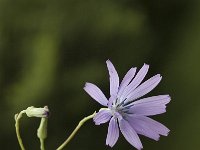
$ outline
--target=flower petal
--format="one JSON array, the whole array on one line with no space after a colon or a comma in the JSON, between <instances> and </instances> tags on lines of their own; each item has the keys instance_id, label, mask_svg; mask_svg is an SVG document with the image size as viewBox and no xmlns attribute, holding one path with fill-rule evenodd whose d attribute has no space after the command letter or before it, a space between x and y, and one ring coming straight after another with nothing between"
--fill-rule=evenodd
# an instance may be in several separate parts
<instances>
[{"instance_id":1,"label":"flower petal","mask_svg":"<svg viewBox=\"0 0 200 150\"><path fill-rule=\"evenodd\" d=\"M119 77L117 72L115 68L109 59L108 61L107 59L106 64L107 62L107 67L109 72L110 80L110 96L117 96L117 94L119 86Z\"/></svg>"},{"instance_id":2,"label":"flower petal","mask_svg":"<svg viewBox=\"0 0 200 150\"><path fill-rule=\"evenodd\" d=\"M137 134L134 129L130 126L129 122L125 121L127 120L121 119L119 122L120 129L126 140L132 145L139 150L141 150L143 147L138 135Z\"/></svg>"},{"instance_id":3,"label":"flower petal","mask_svg":"<svg viewBox=\"0 0 200 150\"><path fill-rule=\"evenodd\" d=\"M148 131L146 130L147 131L145 136L149 137L153 139L154 135L152 133L153 131L157 133L158 134L165 136L167 136L170 130L162 124L148 117L142 116L135 116L130 118L133 120L131 120L131 124L134 128L136 131L137 133L141 134L138 132L137 131L139 129L136 129L135 128L135 127L138 128L140 125L140 128L141 126L140 132L145 131L142 128L143 125L143 128L148 127L149 130ZM146 135L151 135L149 136ZM135 126L138 126L138 127L137 127ZM147 133L148 132L150 133Z\"/></svg>"},{"instance_id":4,"label":"flower petal","mask_svg":"<svg viewBox=\"0 0 200 150\"><path fill-rule=\"evenodd\" d=\"M156 106L165 105L169 103L171 99L169 95L157 95L159 96L154 96L145 98L135 101L132 103L130 104L137 105L141 105L139 106L144 105L142 106L146 105L149 105L149 107L154 106Z\"/></svg>"},{"instance_id":5,"label":"flower petal","mask_svg":"<svg viewBox=\"0 0 200 150\"><path fill-rule=\"evenodd\" d=\"M165 126L162 124L148 117L143 116L142 120L143 118L143 122L144 121L148 124L150 128L157 132L157 133L161 135L166 136L168 135L170 130Z\"/></svg>"},{"instance_id":6,"label":"flower petal","mask_svg":"<svg viewBox=\"0 0 200 150\"><path fill-rule=\"evenodd\" d=\"M133 89L134 91L135 89L142 81L146 75L148 71L149 67L149 65L145 64L143 66L139 71L135 77L132 81L124 90L120 98L121 99L123 100L124 99L131 93L132 93Z\"/></svg>"},{"instance_id":7,"label":"flower petal","mask_svg":"<svg viewBox=\"0 0 200 150\"><path fill-rule=\"evenodd\" d=\"M93 119L96 125L99 125L105 123L109 121L112 115L110 110L108 109L103 109L105 110L100 110L95 116Z\"/></svg>"},{"instance_id":8,"label":"flower petal","mask_svg":"<svg viewBox=\"0 0 200 150\"><path fill-rule=\"evenodd\" d=\"M113 95L109 98L108 103L108 108L111 108L114 102L115 103L117 99L117 97Z\"/></svg>"},{"instance_id":9,"label":"flower petal","mask_svg":"<svg viewBox=\"0 0 200 150\"><path fill-rule=\"evenodd\" d=\"M107 106L108 102L107 98L105 96L101 90L95 85L91 83L86 83L84 89L91 97L102 105L105 106Z\"/></svg>"},{"instance_id":10,"label":"flower petal","mask_svg":"<svg viewBox=\"0 0 200 150\"><path fill-rule=\"evenodd\" d=\"M141 99L137 101L135 101L131 103L130 104L125 106L124 109L128 110L128 112L133 114L140 115L148 116L160 114L166 112L166 104L168 104L169 103L171 99L169 95L161 95L157 96L154 96L146 98Z\"/></svg>"},{"instance_id":11,"label":"flower petal","mask_svg":"<svg viewBox=\"0 0 200 150\"><path fill-rule=\"evenodd\" d=\"M142 106L138 105L136 105L134 106L130 108L129 107L128 113L139 115L147 116L151 116L164 113L166 112L166 106L163 105L159 106L152 106L150 107L146 105Z\"/></svg>"},{"instance_id":12,"label":"flower petal","mask_svg":"<svg viewBox=\"0 0 200 150\"><path fill-rule=\"evenodd\" d=\"M136 71L136 68L131 68L126 74L123 79L120 85L118 93L118 98L122 96L121 95L124 90L128 85L135 75Z\"/></svg>"},{"instance_id":13,"label":"flower petal","mask_svg":"<svg viewBox=\"0 0 200 150\"><path fill-rule=\"evenodd\" d=\"M119 130L117 122L117 118L116 120L114 117L112 117L109 123L108 131L106 141L106 145L110 145L108 146L113 147L117 141L119 137Z\"/></svg>"},{"instance_id":14,"label":"flower petal","mask_svg":"<svg viewBox=\"0 0 200 150\"><path fill-rule=\"evenodd\" d=\"M143 96L152 90L158 85L162 78L160 75L161 74L157 74L146 81L139 86L127 96L127 98L126 102L128 102L134 100Z\"/></svg>"},{"instance_id":15,"label":"flower petal","mask_svg":"<svg viewBox=\"0 0 200 150\"><path fill-rule=\"evenodd\" d=\"M155 140L158 141L160 136L159 135L157 132L150 128L148 122L146 122L140 119L144 116L140 116L136 117L135 116L133 117L127 117L127 119L130 124L138 134L140 134Z\"/></svg>"}]
</instances>

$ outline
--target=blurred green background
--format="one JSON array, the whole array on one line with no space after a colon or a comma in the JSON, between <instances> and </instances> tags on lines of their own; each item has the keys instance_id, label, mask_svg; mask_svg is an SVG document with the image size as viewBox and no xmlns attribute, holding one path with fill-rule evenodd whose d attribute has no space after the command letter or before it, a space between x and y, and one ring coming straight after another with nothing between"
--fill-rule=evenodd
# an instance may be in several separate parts
<instances>
[{"instance_id":1,"label":"blurred green background","mask_svg":"<svg viewBox=\"0 0 200 150\"><path fill-rule=\"evenodd\" d=\"M57 1L51 0L47 1L43 0L0 0L0 117L0 149L12 150L19 149L15 134L14 121L14 114L31 105L41 107L45 105L49 106L51 113L49 120L49 134L46 144L48 150L54 149L64 141L81 119L99 109L100 105L90 98L83 90L84 83L88 81L97 84L108 96L109 89L108 74L105 62L108 58L113 62L122 78L128 69L133 66L141 67L145 63L151 64L147 78L159 73L164 77L161 83L150 95L171 94L172 100L168 106L167 113L153 117L167 126L171 131L168 137L161 137L160 141L156 142L145 137L141 137L145 150L186 150L190 149L195 150L200 149L200 66L200 1L196 0L88 0L63 0ZM112 148L105 146L105 141L108 125L97 126L91 121L85 124L66 149L81 150L108 150ZM21 132L26 149L39 150L39 142L36 136L36 131L40 121L37 117L28 119L24 117L21 121ZM112 150L130 150L134 148L127 143L122 136Z\"/></svg>"}]
</instances>

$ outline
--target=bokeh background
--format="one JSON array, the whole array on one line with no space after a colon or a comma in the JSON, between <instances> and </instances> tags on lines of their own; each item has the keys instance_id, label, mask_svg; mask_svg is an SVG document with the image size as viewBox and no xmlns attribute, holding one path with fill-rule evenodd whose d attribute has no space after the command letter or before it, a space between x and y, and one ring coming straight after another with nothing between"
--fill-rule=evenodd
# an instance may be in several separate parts
<instances>
[{"instance_id":1,"label":"bokeh background","mask_svg":"<svg viewBox=\"0 0 200 150\"><path fill-rule=\"evenodd\" d=\"M100 109L100 105L90 98L83 90L84 83L88 81L97 84L108 96L109 89L108 74L105 62L108 58L113 62L122 78L128 69L133 66L141 67L145 63L151 64L147 78L159 73L164 77L160 85L149 95L170 94L173 99L168 106L167 113L153 117L167 126L171 131L168 137L161 137L160 141L156 142L145 137L141 137L145 150L186 150L190 149L195 150L200 149L200 66L200 1L196 0L87 0L62 0L58 1L50 0L0 0L0 119L0 149L11 150L18 150L19 148L15 134L14 121L14 114L30 106L41 107L45 105L49 106L51 113L49 120L48 137L45 144L48 150L54 149L63 142L82 118ZM95 126L93 122L89 120L65 149L82 150L111 150L105 144L107 129L107 124L100 126ZM36 136L36 131L40 121L36 118L28 118L24 117L21 121L21 132L26 149L39 150L39 142ZM112 150L134 150L122 136Z\"/></svg>"}]
</instances>

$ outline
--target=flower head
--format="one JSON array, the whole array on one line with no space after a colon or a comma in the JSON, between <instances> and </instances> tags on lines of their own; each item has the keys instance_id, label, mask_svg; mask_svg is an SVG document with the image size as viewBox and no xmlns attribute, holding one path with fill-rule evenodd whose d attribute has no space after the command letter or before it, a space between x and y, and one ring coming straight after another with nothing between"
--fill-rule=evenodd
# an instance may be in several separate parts
<instances>
[{"instance_id":1,"label":"flower head","mask_svg":"<svg viewBox=\"0 0 200 150\"><path fill-rule=\"evenodd\" d=\"M113 147L117 141L119 136L119 129L127 141L137 149L139 150L143 148L142 144L139 138L138 134L143 135L150 138L155 140L159 140L160 135L167 136L169 132L169 129L160 123L148 117L154 115L161 114L166 112L166 104L170 102L170 95L162 95L149 97L145 98L140 98L152 90L158 85L162 78L159 73L146 81L142 83L149 69L149 65L144 64L142 68L136 73L136 68L131 68L126 74L119 85L119 77L117 72L110 60L106 61L109 73L110 79L110 97L108 100L100 89L95 85L91 83L86 83L84 89L91 97L102 105L106 107L99 110L93 119L96 125L100 125L109 121L109 125L108 130L106 141L106 145Z\"/></svg>"}]
</instances>

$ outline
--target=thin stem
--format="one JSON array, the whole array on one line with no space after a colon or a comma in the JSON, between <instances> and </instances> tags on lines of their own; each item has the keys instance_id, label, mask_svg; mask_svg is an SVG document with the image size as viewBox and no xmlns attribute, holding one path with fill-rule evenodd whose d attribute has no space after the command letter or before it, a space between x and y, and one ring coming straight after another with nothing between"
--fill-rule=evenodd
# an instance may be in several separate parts
<instances>
[{"instance_id":1,"label":"thin stem","mask_svg":"<svg viewBox=\"0 0 200 150\"><path fill-rule=\"evenodd\" d=\"M41 150L45 150L44 143L44 139L41 139L40 137L40 148Z\"/></svg>"},{"instance_id":2,"label":"thin stem","mask_svg":"<svg viewBox=\"0 0 200 150\"><path fill-rule=\"evenodd\" d=\"M40 142L40 148L41 150L45 150L44 140L47 138L47 128L48 118L41 118L41 121L39 127L37 131L37 137L39 138Z\"/></svg>"},{"instance_id":3,"label":"thin stem","mask_svg":"<svg viewBox=\"0 0 200 150\"><path fill-rule=\"evenodd\" d=\"M24 109L23 111L22 111L18 114L15 115L15 119L16 123L15 122L16 133L19 145L20 145L21 150L25 150L25 148L23 144L22 139L20 134L19 125L20 118L21 118L23 113L25 113Z\"/></svg>"},{"instance_id":4,"label":"thin stem","mask_svg":"<svg viewBox=\"0 0 200 150\"><path fill-rule=\"evenodd\" d=\"M84 123L90 119L91 119L95 116L96 112L93 113L93 114L86 117L82 119L74 130L69 137L65 140L63 144L59 146L56 150L62 150L71 140L80 128Z\"/></svg>"}]
</instances>

